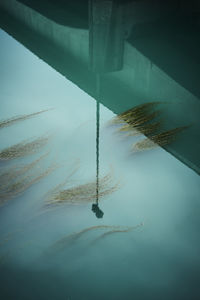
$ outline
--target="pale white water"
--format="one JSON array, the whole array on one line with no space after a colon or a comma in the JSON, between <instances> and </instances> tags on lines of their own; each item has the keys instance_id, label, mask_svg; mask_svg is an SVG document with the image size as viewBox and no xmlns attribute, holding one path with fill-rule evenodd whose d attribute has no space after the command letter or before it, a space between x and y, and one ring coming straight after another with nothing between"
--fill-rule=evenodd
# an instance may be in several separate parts
<instances>
[{"instance_id":1,"label":"pale white water","mask_svg":"<svg viewBox=\"0 0 200 300\"><path fill-rule=\"evenodd\" d=\"M3 46L0 51L1 61L1 103L0 118L4 119L17 115L26 114L49 108L55 108L41 115L0 130L1 149L25 139L39 136L49 132L54 133L48 145L41 153L50 150L50 154L41 166L45 167L55 162L61 165L56 171L33 186L21 196L11 201L0 210L1 258L1 284L3 299L152 299L194 299L198 296L199 260L199 241L200 177L179 161L161 148L134 155L130 153L131 140L122 140L105 123L115 115L101 104L100 153L100 175L105 175L112 167L115 182L120 181L121 186L119 190L100 201L100 206L104 213L103 219L97 219L91 210L91 204L70 206L63 206L48 213L41 214L45 193L68 176L75 165L79 163L79 170L72 176L73 184L82 184L95 179L95 133L95 112L96 104L94 100L2 31L0 36ZM95 230L84 234L73 243L68 243L63 252L58 251L50 255L48 251L49 247L59 239L88 227L100 225L135 226L143 222L144 225L127 233L116 233L97 240L105 230ZM29 162L41 154L18 160L15 163Z\"/></svg>"}]
</instances>

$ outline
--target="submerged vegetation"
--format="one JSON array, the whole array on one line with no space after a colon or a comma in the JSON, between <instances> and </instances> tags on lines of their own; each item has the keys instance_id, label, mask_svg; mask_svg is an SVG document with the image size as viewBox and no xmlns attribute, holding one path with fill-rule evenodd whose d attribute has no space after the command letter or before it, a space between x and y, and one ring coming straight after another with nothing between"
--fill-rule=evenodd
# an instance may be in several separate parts
<instances>
[{"instance_id":1,"label":"submerged vegetation","mask_svg":"<svg viewBox=\"0 0 200 300\"><path fill-rule=\"evenodd\" d=\"M51 109L46 109L48 110L44 110L30 114L27 114L13 117L8 119L2 120L0 120L0 129L6 127L7 127L14 124L28 119L36 116L42 113L49 111Z\"/></svg>"},{"instance_id":2,"label":"submerged vegetation","mask_svg":"<svg viewBox=\"0 0 200 300\"><path fill-rule=\"evenodd\" d=\"M54 165L53 165L49 167L45 170L41 172L38 172L34 170L30 173L29 171L33 169L44 157L45 156L43 156L31 163L26 165L26 166L15 168L12 172L12 168L7 171L8 172L2 173L0 174L2 180L0 186L0 205L2 205L9 201L11 199L21 194L30 187L34 184L41 180L43 178L47 176L53 171L58 167Z\"/></svg>"},{"instance_id":3,"label":"submerged vegetation","mask_svg":"<svg viewBox=\"0 0 200 300\"><path fill-rule=\"evenodd\" d=\"M110 123L112 125L116 124L118 125L117 130L116 128L117 133L122 133L126 135L124 136L135 136L143 134L148 135L149 135L160 130L162 124L162 120L157 120L153 122L158 116L159 118L161 114L161 110L152 110L155 108L161 103L159 102L149 102L151 103L146 103L135 107L115 117Z\"/></svg>"},{"instance_id":4,"label":"submerged vegetation","mask_svg":"<svg viewBox=\"0 0 200 300\"><path fill-rule=\"evenodd\" d=\"M9 200L17 196L22 193L35 183L45 177L53 171L58 166L54 165L50 166L45 169L40 170L39 163L49 154L46 153L30 163L26 164L21 164L13 165L7 168L7 164L1 165L0 174L0 205L5 204ZM0 151L0 161L6 161L23 157L33 154L37 153L43 147L46 145L49 139L49 135L45 135L31 140L25 140ZM4 127L10 126L18 122L23 121L30 118L38 115L49 110L43 110L38 112L30 114L23 115L0 121L0 129Z\"/></svg>"},{"instance_id":5,"label":"submerged vegetation","mask_svg":"<svg viewBox=\"0 0 200 300\"><path fill-rule=\"evenodd\" d=\"M92 231L107 229L119 229L120 227L121 226L116 226L102 225L98 225L96 226L88 227L80 231L69 235L61 239L60 239L51 246L51 250L56 251L64 249L68 246L72 244L84 235L89 232Z\"/></svg>"},{"instance_id":6,"label":"submerged vegetation","mask_svg":"<svg viewBox=\"0 0 200 300\"><path fill-rule=\"evenodd\" d=\"M47 198L46 203L46 207L63 204L83 204L93 202L96 200L96 195L97 197L96 190L96 181L91 182L84 184L79 185L65 189L60 188L65 185L66 181L62 184L57 186L52 190L49 192ZM98 197L101 198L114 192L118 189L120 185L119 182L115 183L111 182L113 181L112 175L113 174L109 173L103 177L99 179L98 193Z\"/></svg>"},{"instance_id":7,"label":"submerged vegetation","mask_svg":"<svg viewBox=\"0 0 200 300\"><path fill-rule=\"evenodd\" d=\"M112 120L111 120L110 124L120 124L126 122L124 123L133 124L141 124L141 121L138 121L143 119L143 124L145 120L145 119L150 112L152 112L153 108L154 108L159 104L161 104L161 102L150 102L148 103L142 104L132 108L118 115Z\"/></svg>"},{"instance_id":8,"label":"submerged vegetation","mask_svg":"<svg viewBox=\"0 0 200 300\"><path fill-rule=\"evenodd\" d=\"M142 222L140 225L128 227L123 226L101 225L100 225L89 227L86 228L76 233L71 234L61 239L60 239L51 246L50 245L49 253L56 253L57 251L61 251L66 249L67 247L72 245L79 239L86 234L90 232L95 232L101 230L110 230L105 232L96 238L92 243L95 243L100 240L106 237L107 236L118 233L127 233L144 225L143 224Z\"/></svg>"},{"instance_id":9,"label":"submerged vegetation","mask_svg":"<svg viewBox=\"0 0 200 300\"><path fill-rule=\"evenodd\" d=\"M149 135L153 133L158 131L161 127L162 125L162 121L159 121L154 123L148 124L144 124L140 126L139 127L139 128L129 125L128 125L126 137L131 136L137 136L142 134L147 135Z\"/></svg>"},{"instance_id":10,"label":"submerged vegetation","mask_svg":"<svg viewBox=\"0 0 200 300\"><path fill-rule=\"evenodd\" d=\"M11 181L24 175L33 168L42 160L49 154L47 153L44 154L37 159L30 163L21 165L15 165L2 171L1 169L0 173L0 188L9 184Z\"/></svg>"},{"instance_id":11,"label":"submerged vegetation","mask_svg":"<svg viewBox=\"0 0 200 300\"><path fill-rule=\"evenodd\" d=\"M119 226L115 226L112 230L105 232L98 237L96 239L94 242L95 243L107 237L108 236L119 233L127 233L138 228L142 227L144 224L145 223L141 223L135 226L127 227L123 228Z\"/></svg>"},{"instance_id":12,"label":"submerged vegetation","mask_svg":"<svg viewBox=\"0 0 200 300\"><path fill-rule=\"evenodd\" d=\"M0 161L3 160L8 160L17 158L22 157L36 153L39 150L46 145L49 139L49 136L47 135L43 137L40 137L34 140L29 142L27 140L21 141L23 142L18 143L0 151Z\"/></svg>"},{"instance_id":13,"label":"submerged vegetation","mask_svg":"<svg viewBox=\"0 0 200 300\"><path fill-rule=\"evenodd\" d=\"M119 133L125 133L125 137L144 135L147 137L135 143L132 148L135 151L133 152L147 150L155 148L157 146L164 146L172 142L177 138L177 134L187 128L188 126L177 127L170 130L162 131L163 120L155 120L156 118L161 116L161 111L157 110L153 111L158 105L163 104L160 102L150 102L132 108L120 114L113 119L110 123L112 125L117 124L118 126L116 130Z\"/></svg>"},{"instance_id":14,"label":"submerged vegetation","mask_svg":"<svg viewBox=\"0 0 200 300\"><path fill-rule=\"evenodd\" d=\"M30 141L25 140L21 142L4 149L0 151L0 161L3 160L8 160L26 156L32 154L36 153L39 150L44 146L46 145L49 139L49 135L45 135L47 136L40 137L34 140ZM0 129L6 127L13 125L16 123L26 120L39 115L50 110L51 109L47 109L41 111L30 114L27 114L13 117L8 119L2 120L0 122Z\"/></svg>"},{"instance_id":15,"label":"submerged vegetation","mask_svg":"<svg viewBox=\"0 0 200 300\"><path fill-rule=\"evenodd\" d=\"M161 112L159 110L145 115L144 115L138 118L133 118L127 121L126 121L127 123L121 125L123 126L118 129L118 131L124 132L122 131L130 131L133 127L135 130L135 128L140 130L140 126L142 126L144 124L153 120L158 116L159 116Z\"/></svg>"},{"instance_id":16,"label":"submerged vegetation","mask_svg":"<svg viewBox=\"0 0 200 300\"><path fill-rule=\"evenodd\" d=\"M182 126L184 127L175 128L171 130L165 131L156 135L152 136L148 138L143 139L143 140L138 142L134 145L133 146L133 150L136 151L140 151L145 150L152 149L159 145L160 146L164 146L169 144L176 139L178 133L182 131L188 127L189 126Z\"/></svg>"}]
</instances>

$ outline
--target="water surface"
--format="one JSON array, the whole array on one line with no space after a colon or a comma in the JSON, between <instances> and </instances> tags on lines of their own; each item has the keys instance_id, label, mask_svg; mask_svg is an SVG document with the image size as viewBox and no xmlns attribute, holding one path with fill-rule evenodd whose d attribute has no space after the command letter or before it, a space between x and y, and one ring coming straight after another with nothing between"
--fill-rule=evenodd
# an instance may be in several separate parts
<instances>
[{"instance_id":1,"label":"water surface","mask_svg":"<svg viewBox=\"0 0 200 300\"><path fill-rule=\"evenodd\" d=\"M100 104L99 168L100 178L111 171L113 183L119 182L119 188L114 192L100 199L99 204L104 213L103 218L97 219L91 209L92 202L73 205L62 205L48 211L43 211L46 193L58 184L62 182L76 169L67 187L85 184L96 179L96 101L41 60L1 30L0 37L2 46L0 50L1 64L0 82L1 94L0 120L19 115L28 114L47 109L52 109L35 117L0 130L1 150L25 139L31 139L46 134L50 134L49 143L36 154L0 164L1 170L8 167L29 163L48 151L48 156L40 163L40 168L44 169L53 164L59 165L52 173L0 208L0 232L1 242L0 249L1 291L2 299L87 299L198 299L200 267L199 252L199 239L200 179L198 175L170 154L161 148L134 154L130 151L133 139L124 139L107 126L107 122L114 117L114 113ZM99 225L135 227L132 231L103 234L113 229L98 228L91 230L67 240L62 247L54 246L57 241L86 228Z\"/></svg>"}]
</instances>

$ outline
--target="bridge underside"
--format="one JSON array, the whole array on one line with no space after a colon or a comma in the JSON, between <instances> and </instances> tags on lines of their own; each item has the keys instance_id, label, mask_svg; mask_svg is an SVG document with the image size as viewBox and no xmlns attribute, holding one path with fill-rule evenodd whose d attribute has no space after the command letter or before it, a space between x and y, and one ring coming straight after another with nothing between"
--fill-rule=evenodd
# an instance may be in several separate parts
<instances>
[{"instance_id":1,"label":"bridge underside","mask_svg":"<svg viewBox=\"0 0 200 300\"><path fill-rule=\"evenodd\" d=\"M99 69L103 62L104 71L100 70L100 102L114 112L118 114L134 106L145 102L158 101L169 102L165 106L164 115L168 128L192 124L177 141L164 148L199 174L200 172L200 86L199 82L200 74L200 9L198 1L192 1L189 7L186 1L159 1L105 1L107 6L111 2L111 9L115 11L102 27L103 19L98 14L99 8L93 18L88 14L87 1L81 1L79 5L74 6L72 1L54 0L37 1L19 0L1 0L0 7L0 23L2 28L43 60L90 95L97 99L95 70L91 68L91 55L96 63L95 68ZM90 1L95 7L98 1ZM105 54L101 56L98 49ZM100 42L104 37L104 43Z\"/></svg>"}]
</instances>

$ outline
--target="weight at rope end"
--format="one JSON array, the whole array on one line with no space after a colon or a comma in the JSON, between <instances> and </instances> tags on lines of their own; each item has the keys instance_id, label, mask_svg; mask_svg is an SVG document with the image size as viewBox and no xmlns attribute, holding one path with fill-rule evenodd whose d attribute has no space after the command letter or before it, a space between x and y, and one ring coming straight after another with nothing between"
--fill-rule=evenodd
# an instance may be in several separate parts
<instances>
[{"instance_id":1,"label":"weight at rope end","mask_svg":"<svg viewBox=\"0 0 200 300\"><path fill-rule=\"evenodd\" d=\"M92 204L92 209L91 209L95 214L97 218L103 218L104 213L102 212L104 211L100 210L100 207L99 209L98 204Z\"/></svg>"}]
</instances>

